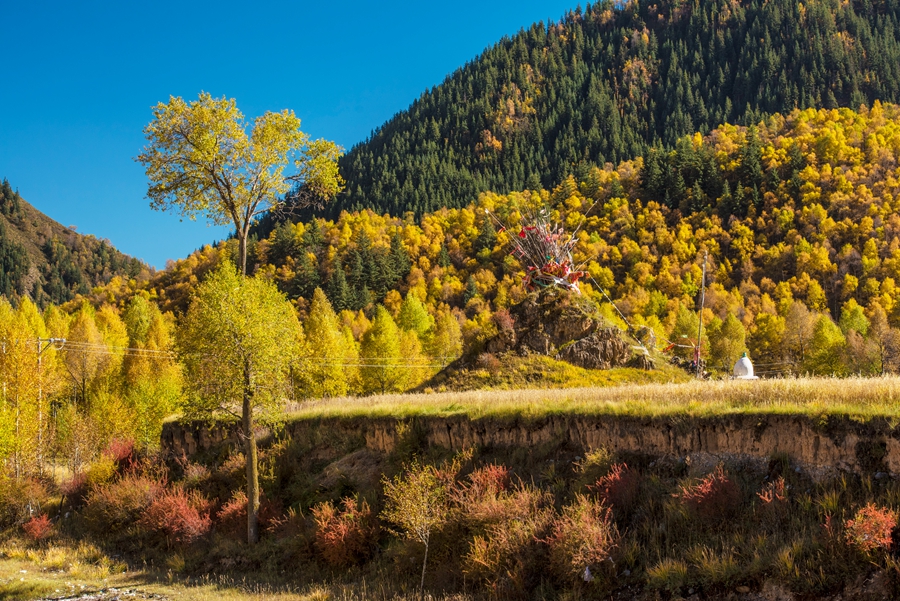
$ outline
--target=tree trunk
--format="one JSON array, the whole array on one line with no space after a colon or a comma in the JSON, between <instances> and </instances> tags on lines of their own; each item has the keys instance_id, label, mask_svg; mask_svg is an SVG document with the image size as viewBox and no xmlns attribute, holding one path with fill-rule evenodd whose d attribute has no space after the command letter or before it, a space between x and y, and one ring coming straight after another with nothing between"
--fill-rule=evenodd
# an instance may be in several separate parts
<instances>
[{"instance_id":1,"label":"tree trunk","mask_svg":"<svg viewBox=\"0 0 900 601\"><path fill-rule=\"evenodd\" d=\"M247 537L248 543L253 544L257 543L259 539L258 521L259 501L258 460L257 445L253 429L251 375L249 366L245 366L245 385L242 409L242 423L245 440L245 451L247 492Z\"/></svg>"},{"instance_id":2,"label":"tree trunk","mask_svg":"<svg viewBox=\"0 0 900 601\"><path fill-rule=\"evenodd\" d=\"M247 276L246 261L247 263L247 233L238 229L237 232L239 240L240 268L242 276Z\"/></svg>"},{"instance_id":3,"label":"tree trunk","mask_svg":"<svg viewBox=\"0 0 900 601\"><path fill-rule=\"evenodd\" d=\"M423 565L421 577L419 593L420 599L424 597L424 586L426 570L428 556L429 546L429 542L426 538L425 545L425 551L423 561Z\"/></svg>"}]
</instances>

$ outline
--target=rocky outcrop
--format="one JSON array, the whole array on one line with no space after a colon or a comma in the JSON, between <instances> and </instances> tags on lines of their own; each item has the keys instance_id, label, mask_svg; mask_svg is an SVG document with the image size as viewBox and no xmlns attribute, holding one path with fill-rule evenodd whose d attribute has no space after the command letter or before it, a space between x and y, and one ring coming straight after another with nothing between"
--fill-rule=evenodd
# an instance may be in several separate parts
<instances>
[{"instance_id":1,"label":"rocky outcrop","mask_svg":"<svg viewBox=\"0 0 900 601\"><path fill-rule=\"evenodd\" d=\"M619 328L609 326L599 314L592 302L576 294L564 290L548 289L530 295L522 302L510 309L510 321L498 323L498 335L487 342L485 350L490 353L516 351L522 354L537 353L554 357L585 368L606 369L628 365L634 355L632 345ZM635 365L646 368L652 368L652 361L640 361Z\"/></svg>"},{"instance_id":2,"label":"rocky outcrop","mask_svg":"<svg viewBox=\"0 0 900 601\"><path fill-rule=\"evenodd\" d=\"M577 450L585 450L602 447L618 453L634 453L653 457L704 458L712 460L738 457L766 462L775 454L787 455L798 465L814 473L825 473L833 470L900 475L900 426L878 419L863 423L847 418L814 419L804 416L746 415L707 418L673 417L643 418L597 415L556 415L533 419L519 417L470 419L461 416L404 420L389 418L370 418L298 420L286 424L284 435L310 440L329 438L352 442L357 447L381 453L392 453L409 435L417 436L418 444L457 450L469 448L530 448L548 445ZM236 447L238 443L234 428L191 422L186 424L170 423L164 427L162 442L164 449L178 455L209 451L217 446Z\"/></svg>"}]
</instances>

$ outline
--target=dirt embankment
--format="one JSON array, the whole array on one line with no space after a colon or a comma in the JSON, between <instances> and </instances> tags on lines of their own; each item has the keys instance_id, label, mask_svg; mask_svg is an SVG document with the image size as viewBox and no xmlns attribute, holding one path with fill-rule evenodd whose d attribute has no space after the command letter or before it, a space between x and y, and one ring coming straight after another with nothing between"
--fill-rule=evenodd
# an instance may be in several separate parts
<instances>
[{"instance_id":1,"label":"dirt embankment","mask_svg":"<svg viewBox=\"0 0 900 601\"><path fill-rule=\"evenodd\" d=\"M328 443L324 433L380 453L389 453L412 436L417 444L457 450L473 447L485 449L552 447L574 451L602 448L621 454L638 454L651 457L675 457L704 462L735 459L767 461L775 455L787 455L794 464L812 473L824 475L833 470L900 475L900 426L876 419L864 423L841 417L815 419L803 416L743 415L710 418L676 417L648 418L578 415L559 415L533 419L515 418L420 417L409 419L377 418L337 418L296 420L285 425L283 435ZM162 436L163 449L178 455L209 451L222 446L238 445L236 426L190 422L166 424Z\"/></svg>"}]
</instances>

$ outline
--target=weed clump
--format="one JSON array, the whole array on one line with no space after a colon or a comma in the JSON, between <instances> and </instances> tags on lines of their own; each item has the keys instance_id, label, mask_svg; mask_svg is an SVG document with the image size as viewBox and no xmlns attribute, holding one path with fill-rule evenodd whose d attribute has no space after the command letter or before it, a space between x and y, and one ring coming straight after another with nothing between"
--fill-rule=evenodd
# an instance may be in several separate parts
<instances>
[{"instance_id":1,"label":"weed clump","mask_svg":"<svg viewBox=\"0 0 900 601\"><path fill-rule=\"evenodd\" d=\"M718 466L715 471L702 478L698 483L682 485L680 491L675 495L687 509L693 515L705 522L722 520L732 514L737 509L740 502L740 492L737 484L724 471L722 467Z\"/></svg>"},{"instance_id":2,"label":"weed clump","mask_svg":"<svg viewBox=\"0 0 900 601\"><path fill-rule=\"evenodd\" d=\"M599 479L589 488L596 492L599 499L605 504L618 510L627 511L633 506L639 492L641 479L640 474L629 468L626 463L612 465L608 474Z\"/></svg>"},{"instance_id":3,"label":"weed clump","mask_svg":"<svg viewBox=\"0 0 900 601\"><path fill-rule=\"evenodd\" d=\"M547 540L549 546L551 562L561 579L570 581L576 579L590 581L611 570L613 554L619 545L620 535L613 522L610 509L602 504L583 495L577 495L575 502L565 507L559 517L554 521L551 534Z\"/></svg>"},{"instance_id":4,"label":"weed clump","mask_svg":"<svg viewBox=\"0 0 900 601\"><path fill-rule=\"evenodd\" d=\"M471 539L463 563L463 570L500 597L521 596L538 584L547 561L547 547L546 540L550 534L554 516L552 495L529 486L520 484L512 490L493 497L485 497L482 506L474 506L469 514L476 519L487 521L481 534L475 534Z\"/></svg>"}]
</instances>

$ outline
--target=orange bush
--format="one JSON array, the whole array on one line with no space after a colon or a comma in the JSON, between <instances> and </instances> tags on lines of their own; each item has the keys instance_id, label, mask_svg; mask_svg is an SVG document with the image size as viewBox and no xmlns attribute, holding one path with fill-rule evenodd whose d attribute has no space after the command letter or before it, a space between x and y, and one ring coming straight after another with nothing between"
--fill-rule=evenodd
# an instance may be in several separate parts
<instances>
[{"instance_id":1,"label":"orange bush","mask_svg":"<svg viewBox=\"0 0 900 601\"><path fill-rule=\"evenodd\" d=\"M52 525L49 518L46 514L41 514L32 518L26 522L22 526L26 536L31 541L36 542L46 539L51 533L52 529Z\"/></svg>"},{"instance_id":2,"label":"orange bush","mask_svg":"<svg viewBox=\"0 0 900 601\"><path fill-rule=\"evenodd\" d=\"M378 529L375 517L366 501L352 498L345 498L339 507L330 502L322 503L313 507L312 512L315 524L315 546L325 561L333 567L346 567L358 564L368 559L377 543Z\"/></svg>"},{"instance_id":3,"label":"orange bush","mask_svg":"<svg viewBox=\"0 0 900 601\"><path fill-rule=\"evenodd\" d=\"M93 487L88 494L84 514L89 524L100 532L113 532L125 529L140 520L146 509L159 497L165 493L165 480L129 473L115 482L99 486Z\"/></svg>"},{"instance_id":4,"label":"orange bush","mask_svg":"<svg viewBox=\"0 0 900 601\"><path fill-rule=\"evenodd\" d=\"M845 534L847 542L865 553L869 553L878 549L890 550L892 545L892 533L897 527L898 518L896 512L887 508L882 508L870 503L858 511L853 519L849 520L845 523Z\"/></svg>"}]
</instances>

